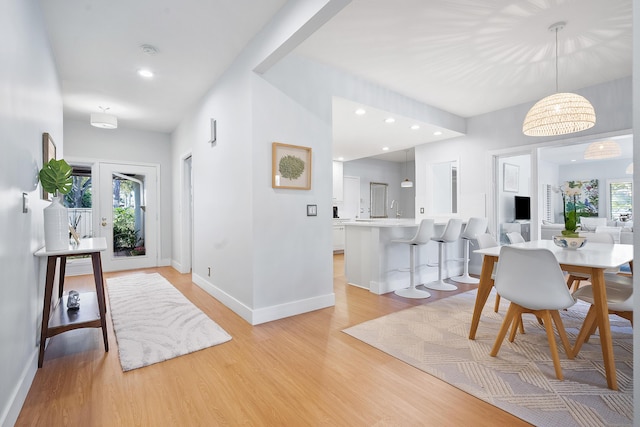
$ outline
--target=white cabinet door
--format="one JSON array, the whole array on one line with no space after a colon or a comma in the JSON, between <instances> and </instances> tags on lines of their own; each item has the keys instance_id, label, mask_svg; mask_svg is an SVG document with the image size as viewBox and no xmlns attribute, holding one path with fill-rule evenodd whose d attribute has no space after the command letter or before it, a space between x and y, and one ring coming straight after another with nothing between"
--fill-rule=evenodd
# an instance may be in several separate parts
<instances>
[{"instance_id":1,"label":"white cabinet door","mask_svg":"<svg viewBox=\"0 0 640 427\"><path fill-rule=\"evenodd\" d=\"M345 225L333 225L333 251L343 251L345 244Z\"/></svg>"}]
</instances>

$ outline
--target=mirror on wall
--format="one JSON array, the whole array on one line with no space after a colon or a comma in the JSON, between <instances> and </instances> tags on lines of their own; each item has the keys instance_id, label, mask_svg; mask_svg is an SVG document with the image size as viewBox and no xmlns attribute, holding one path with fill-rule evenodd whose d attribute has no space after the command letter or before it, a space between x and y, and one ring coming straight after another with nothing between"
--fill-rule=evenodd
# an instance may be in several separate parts
<instances>
[{"instance_id":1,"label":"mirror on wall","mask_svg":"<svg viewBox=\"0 0 640 427\"><path fill-rule=\"evenodd\" d=\"M370 182L370 218L387 218L387 193L388 183L382 183Z\"/></svg>"},{"instance_id":2,"label":"mirror on wall","mask_svg":"<svg viewBox=\"0 0 640 427\"><path fill-rule=\"evenodd\" d=\"M431 189L431 193L433 196L433 215L448 214L454 214L458 213L459 186L458 185L458 160L451 161L436 163L430 165L431 177L431 185L426 187Z\"/></svg>"}]
</instances>

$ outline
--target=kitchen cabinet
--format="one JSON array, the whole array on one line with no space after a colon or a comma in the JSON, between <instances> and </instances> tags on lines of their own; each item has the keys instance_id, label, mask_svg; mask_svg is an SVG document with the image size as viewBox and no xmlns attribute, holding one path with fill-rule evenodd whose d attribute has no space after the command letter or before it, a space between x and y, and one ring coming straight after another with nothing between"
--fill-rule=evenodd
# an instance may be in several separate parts
<instances>
[{"instance_id":1,"label":"kitchen cabinet","mask_svg":"<svg viewBox=\"0 0 640 427\"><path fill-rule=\"evenodd\" d=\"M344 251L345 243L345 228L344 224L338 223L334 223L333 228L333 252L339 252Z\"/></svg>"}]
</instances>

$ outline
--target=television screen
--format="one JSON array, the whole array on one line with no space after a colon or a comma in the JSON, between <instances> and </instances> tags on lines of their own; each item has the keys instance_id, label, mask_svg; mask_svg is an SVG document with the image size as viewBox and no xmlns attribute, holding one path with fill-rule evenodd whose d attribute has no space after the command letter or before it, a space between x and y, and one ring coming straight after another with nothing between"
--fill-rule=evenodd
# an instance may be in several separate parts
<instances>
[{"instance_id":1,"label":"television screen","mask_svg":"<svg viewBox=\"0 0 640 427\"><path fill-rule=\"evenodd\" d=\"M530 214L530 197L526 196L515 196L515 220L530 220L531 215Z\"/></svg>"}]
</instances>

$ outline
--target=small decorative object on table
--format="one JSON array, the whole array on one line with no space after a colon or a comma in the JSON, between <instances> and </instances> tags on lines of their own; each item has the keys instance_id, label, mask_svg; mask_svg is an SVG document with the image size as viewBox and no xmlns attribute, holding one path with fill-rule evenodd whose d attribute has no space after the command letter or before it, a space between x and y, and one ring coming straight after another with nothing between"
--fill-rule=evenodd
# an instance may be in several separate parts
<instances>
[{"instance_id":1,"label":"small decorative object on table","mask_svg":"<svg viewBox=\"0 0 640 427\"><path fill-rule=\"evenodd\" d=\"M67 309L70 310L79 310L79 303L80 299L79 294L78 292L74 290L70 290L68 295L67 302Z\"/></svg>"},{"instance_id":2,"label":"small decorative object on table","mask_svg":"<svg viewBox=\"0 0 640 427\"><path fill-rule=\"evenodd\" d=\"M574 250L583 247L586 243L587 239L584 237L572 237L560 235L555 235L557 236L553 236L553 240L556 245L564 249L570 249Z\"/></svg>"}]
</instances>

